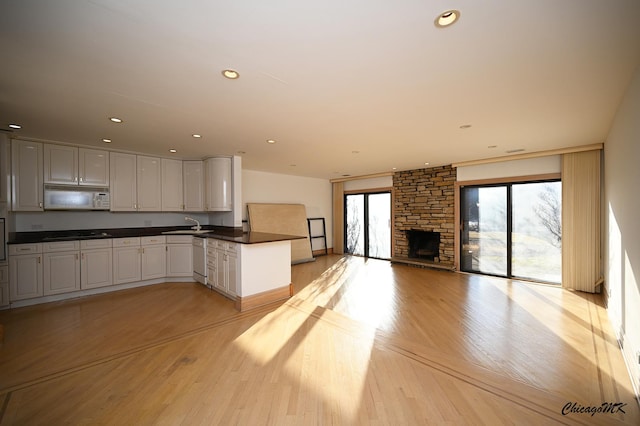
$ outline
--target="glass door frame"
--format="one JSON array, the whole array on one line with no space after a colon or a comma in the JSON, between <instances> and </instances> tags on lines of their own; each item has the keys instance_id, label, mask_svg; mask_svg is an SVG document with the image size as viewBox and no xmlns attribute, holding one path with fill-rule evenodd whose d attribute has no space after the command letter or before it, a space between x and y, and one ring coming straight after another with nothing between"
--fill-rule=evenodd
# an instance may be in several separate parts
<instances>
[{"instance_id":1,"label":"glass door frame","mask_svg":"<svg viewBox=\"0 0 640 426\"><path fill-rule=\"evenodd\" d=\"M362 257L385 260L389 260L393 254L392 242L393 234L393 192L392 188L377 188L379 189L344 191L343 196L343 216L344 224L343 235L344 245L343 249L345 254L352 254L347 251L348 236L347 233L348 229L347 196L364 195L364 222L363 226L364 230L364 253ZM382 258L369 256L369 208L368 195L389 194L390 208L390 229L389 248L390 258Z\"/></svg>"},{"instance_id":2,"label":"glass door frame","mask_svg":"<svg viewBox=\"0 0 640 426\"><path fill-rule=\"evenodd\" d=\"M561 182L561 174L550 174L548 175L508 179L493 179L485 181L474 181L466 182L462 181L456 183L458 200L457 219L459 230L457 238L458 242L458 249L457 251L459 258L457 263L460 271L520 280L550 283L555 285L560 283L551 282L513 275L513 198L512 189L514 185L534 183L538 183ZM464 213L465 204L463 193L466 188L488 188L491 187L506 187L506 248L507 252L506 275L488 273L474 270L463 270L462 265L464 245Z\"/></svg>"}]
</instances>

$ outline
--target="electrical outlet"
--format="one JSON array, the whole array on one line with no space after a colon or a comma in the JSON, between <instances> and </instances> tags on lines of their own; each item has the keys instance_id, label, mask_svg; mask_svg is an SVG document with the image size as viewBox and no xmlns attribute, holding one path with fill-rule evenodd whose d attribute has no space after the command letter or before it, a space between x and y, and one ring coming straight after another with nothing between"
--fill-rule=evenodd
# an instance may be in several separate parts
<instances>
[{"instance_id":1,"label":"electrical outlet","mask_svg":"<svg viewBox=\"0 0 640 426\"><path fill-rule=\"evenodd\" d=\"M152 225L152 221L150 220L145 220L144 222L144 226L147 227L151 227Z\"/></svg>"}]
</instances>

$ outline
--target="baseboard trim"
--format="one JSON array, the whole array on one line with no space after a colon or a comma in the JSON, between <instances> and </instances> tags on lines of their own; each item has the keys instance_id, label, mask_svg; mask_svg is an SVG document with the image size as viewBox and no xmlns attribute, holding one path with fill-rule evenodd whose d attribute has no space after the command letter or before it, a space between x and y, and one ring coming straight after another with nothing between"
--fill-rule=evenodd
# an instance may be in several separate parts
<instances>
[{"instance_id":1,"label":"baseboard trim","mask_svg":"<svg viewBox=\"0 0 640 426\"><path fill-rule=\"evenodd\" d=\"M325 253L325 249L316 250L312 251L312 255L315 257L318 256L322 256L328 254L333 254L333 248L328 248L327 251L327 253Z\"/></svg>"},{"instance_id":2,"label":"baseboard trim","mask_svg":"<svg viewBox=\"0 0 640 426\"><path fill-rule=\"evenodd\" d=\"M293 294L293 285L290 283L289 285L244 297L239 296L236 298L235 307L238 311L243 312L274 302L289 299Z\"/></svg>"}]
</instances>

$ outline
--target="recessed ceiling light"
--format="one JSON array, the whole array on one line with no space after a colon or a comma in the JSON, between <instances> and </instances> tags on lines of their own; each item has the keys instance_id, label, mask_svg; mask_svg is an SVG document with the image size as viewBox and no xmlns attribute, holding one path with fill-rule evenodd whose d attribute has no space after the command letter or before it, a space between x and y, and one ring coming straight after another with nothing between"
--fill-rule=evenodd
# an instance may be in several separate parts
<instances>
[{"instance_id":1,"label":"recessed ceiling light","mask_svg":"<svg viewBox=\"0 0 640 426\"><path fill-rule=\"evenodd\" d=\"M245 153L247 152L241 150L237 151L237 154L244 155L242 154L247 154Z\"/></svg>"},{"instance_id":2,"label":"recessed ceiling light","mask_svg":"<svg viewBox=\"0 0 640 426\"><path fill-rule=\"evenodd\" d=\"M102 142L107 143L111 143L112 141L112 140L107 138L103 138L102 141Z\"/></svg>"},{"instance_id":3,"label":"recessed ceiling light","mask_svg":"<svg viewBox=\"0 0 640 426\"><path fill-rule=\"evenodd\" d=\"M271 139L270 139L266 141L268 144L275 144L276 142L275 140Z\"/></svg>"},{"instance_id":4,"label":"recessed ceiling light","mask_svg":"<svg viewBox=\"0 0 640 426\"><path fill-rule=\"evenodd\" d=\"M122 123L123 120L119 118L115 117L110 117L109 120L115 123Z\"/></svg>"},{"instance_id":5,"label":"recessed ceiling light","mask_svg":"<svg viewBox=\"0 0 640 426\"><path fill-rule=\"evenodd\" d=\"M239 73L236 71L232 69L226 69L222 71L222 74L225 78L230 79L238 79L239 77Z\"/></svg>"},{"instance_id":6,"label":"recessed ceiling light","mask_svg":"<svg viewBox=\"0 0 640 426\"><path fill-rule=\"evenodd\" d=\"M13 124L8 124L8 127L12 129L16 129L17 130L22 128L22 126L18 124L12 123Z\"/></svg>"},{"instance_id":7,"label":"recessed ceiling light","mask_svg":"<svg viewBox=\"0 0 640 426\"><path fill-rule=\"evenodd\" d=\"M444 28L450 26L458 20L460 16L460 12L457 10L449 10L442 13L435 19L434 23L436 27L440 28Z\"/></svg>"},{"instance_id":8,"label":"recessed ceiling light","mask_svg":"<svg viewBox=\"0 0 640 426\"><path fill-rule=\"evenodd\" d=\"M496 145L489 145L488 148L491 149L495 148L498 146Z\"/></svg>"},{"instance_id":9,"label":"recessed ceiling light","mask_svg":"<svg viewBox=\"0 0 640 426\"><path fill-rule=\"evenodd\" d=\"M298 165L294 164L290 164L290 167L295 167Z\"/></svg>"},{"instance_id":10,"label":"recessed ceiling light","mask_svg":"<svg viewBox=\"0 0 640 426\"><path fill-rule=\"evenodd\" d=\"M199 134L192 134L192 137L195 138L200 138L203 137Z\"/></svg>"},{"instance_id":11,"label":"recessed ceiling light","mask_svg":"<svg viewBox=\"0 0 640 426\"><path fill-rule=\"evenodd\" d=\"M428 166L430 163L429 162L425 162L424 165Z\"/></svg>"},{"instance_id":12,"label":"recessed ceiling light","mask_svg":"<svg viewBox=\"0 0 640 426\"><path fill-rule=\"evenodd\" d=\"M169 152L174 153L178 152L177 151L176 149L169 149Z\"/></svg>"},{"instance_id":13,"label":"recessed ceiling light","mask_svg":"<svg viewBox=\"0 0 640 426\"><path fill-rule=\"evenodd\" d=\"M393 167L392 170L397 170L397 168L395 167Z\"/></svg>"},{"instance_id":14,"label":"recessed ceiling light","mask_svg":"<svg viewBox=\"0 0 640 426\"><path fill-rule=\"evenodd\" d=\"M461 129L467 129L472 127L472 125L470 124L465 124L458 127Z\"/></svg>"},{"instance_id":15,"label":"recessed ceiling light","mask_svg":"<svg viewBox=\"0 0 640 426\"><path fill-rule=\"evenodd\" d=\"M358 154L361 152L359 151L356 150L352 151L352 154Z\"/></svg>"}]
</instances>

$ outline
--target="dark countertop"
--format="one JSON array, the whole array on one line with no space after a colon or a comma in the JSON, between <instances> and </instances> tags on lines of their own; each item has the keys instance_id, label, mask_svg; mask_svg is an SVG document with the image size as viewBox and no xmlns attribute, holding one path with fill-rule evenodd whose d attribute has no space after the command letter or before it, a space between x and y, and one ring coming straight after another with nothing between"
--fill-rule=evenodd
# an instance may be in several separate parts
<instances>
[{"instance_id":1,"label":"dark countertop","mask_svg":"<svg viewBox=\"0 0 640 426\"><path fill-rule=\"evenodd\" d=\"M307 238L302 236L256 232L248 232L238 236L225 235L215 232L213 233L200 234L196 237L201 237L218 239L233 242L244 244L255 244L273 242L293 240Z\"/></svg>"},{"instance_id":2,"label":"dark countertop","mask_svg":"<svg viewBox=\"0 0 640 426\"><path fill-rule=\"evenodd\" d=\"M86 230L45 231L35 232L21 232L9 233L9 240L6 244L19 244L49 242L95 239L137 237L163 235L164 232L180 230L190 230L189 226L177 226L173 227L153 227L131 228L118 228ZM254 244L289 240L302 239L307 237L257 232L250 232L244 233L241 228L236 228L209 226L202 226L203 230L210 230L212 231L196 235L205 238L212 238L244 244ZM190 235L188 234L174 234L178 235Z\"/></svg>"}]
</instances>

